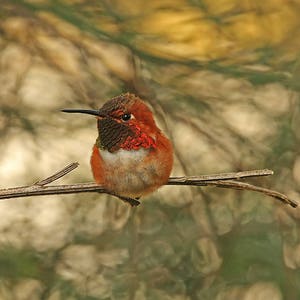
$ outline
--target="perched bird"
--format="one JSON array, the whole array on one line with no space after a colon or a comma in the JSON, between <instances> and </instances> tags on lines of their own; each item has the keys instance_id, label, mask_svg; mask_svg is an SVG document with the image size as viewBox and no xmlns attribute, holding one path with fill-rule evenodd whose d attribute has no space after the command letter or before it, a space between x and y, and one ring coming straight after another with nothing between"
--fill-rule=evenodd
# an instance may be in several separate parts
<instances>
[{"instance_id":1,"label":"perched bird","mask_svg":"<svg viewBox=\"0 0 300 300\"><path fill-rule=\"evenodd\" d=\"M109 191L118 196L124 199L131 198L137 199L154 191L167 182L173 165L173 149L170 141L161 131L157 126L154 120L152 112L146 104L138 97L133 94L127 93L111 99L107 102L98 110L70 109L63 109L62 112L73 113L81 113L93 115L97 117L98 137L94 145L91 158L91 167L95 181ZM138 205L139 201L130 203L133 205Z\"/></svg>"}]
</instances>

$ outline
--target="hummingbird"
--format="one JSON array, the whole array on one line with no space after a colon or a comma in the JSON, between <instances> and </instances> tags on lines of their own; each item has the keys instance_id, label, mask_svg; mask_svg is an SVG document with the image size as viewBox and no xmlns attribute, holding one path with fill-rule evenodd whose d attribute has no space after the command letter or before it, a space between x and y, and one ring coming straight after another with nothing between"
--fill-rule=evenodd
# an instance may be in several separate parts
<instances>
[{"instance_id":1,"label":"hummingbird","mask_svg":"<svg viewBox=\"0 0 300 300\"><path fill-rule=\"evenodd\" d=\"M125 93L113 98L108 101L99 109L94 110L90 109L63 109L62 112L71 113L81 113L96 116L97 122L98 136L92 150L90 162L93 175L96 183L100 185L112 194L117 196L133 205L139 205L139 198L153 192L168 181L173 165L173 148L170 141L157 126L150 108L136 95L129 93Z\"/></svg>"}]
</instances>

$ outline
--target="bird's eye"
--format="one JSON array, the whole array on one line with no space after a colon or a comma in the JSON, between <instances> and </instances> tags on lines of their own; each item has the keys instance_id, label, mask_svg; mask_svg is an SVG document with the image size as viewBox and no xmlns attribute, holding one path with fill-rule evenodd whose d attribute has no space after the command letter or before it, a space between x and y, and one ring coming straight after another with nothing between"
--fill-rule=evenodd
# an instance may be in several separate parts
<instances>
[{"instance_id":1,"label":"bird's eye","mask_svg":"<svg viewBox=\"0 0 300 300\"><path fill-rule=\"evenodd\" d=\"M131 119L132 117L133 116L129 113L124 113L126 114L121 115L121 119L124 121L127 121Z\"/></svg>"}]
</instances>

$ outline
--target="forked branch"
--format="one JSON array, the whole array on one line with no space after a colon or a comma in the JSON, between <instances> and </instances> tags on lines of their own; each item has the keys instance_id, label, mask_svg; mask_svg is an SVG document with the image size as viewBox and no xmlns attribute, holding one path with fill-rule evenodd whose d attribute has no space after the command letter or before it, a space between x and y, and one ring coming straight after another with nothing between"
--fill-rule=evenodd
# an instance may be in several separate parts
<instances>
[{"instance_id":1,"label":"forked branch","mask_svg":"<svg viewBox=\"0 0 300 300\"><path fill-rule=\"evenodd\" d=\"M0 189L0 199L8 199L20 197L24 197L46 195L65 194L89 192L107 193L118 197L132 206L136 206L141 203L135 199L120 196L113 193L94 183L83 183L63 185L49 185L49 184L71 172L78 167L79 163L72 163L61 170L43 180L39 181L32 185L12 188ZM262 170L256 170L232 173L224 173L208 175L183 177L170 177L167 185L213 186L218 187L253 191L265 194L293 207L297 207L298 203L290 199L285 195L276 191L257 186L247 183L239 181L241 179L252 177L266 176L273 175L273 170L264 169Z\"/></svg>"}]
</instances>

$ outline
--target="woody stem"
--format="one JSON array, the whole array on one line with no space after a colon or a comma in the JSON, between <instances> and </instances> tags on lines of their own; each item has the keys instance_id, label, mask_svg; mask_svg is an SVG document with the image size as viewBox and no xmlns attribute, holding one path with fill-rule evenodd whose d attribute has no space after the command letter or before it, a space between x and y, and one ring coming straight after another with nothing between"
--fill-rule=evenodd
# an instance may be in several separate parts
<instances>
[{"instance_id":1,"label":"woody stem","mask_svg":"<svg viewBox=\"0 0 300 300\"><path fill-rule=\"evenodd\" d=\"M118 197L122 200L129 203L131 206L135 206L140 203L135 199L120 196L108 191L101 186L95 183L83 183L63 185L48 185L51 183L66 175L78 167L79 163L71 163L61 170L43 180L39 181L32 185L10 188L0 189L0 199L10 199L20 197L25 197L45 195L70 194L73 193L94 192L111 194ZM217 187L253 191L265 194L293 207L297 207L298 204L287 196L279 192L239 181L237 181L244 178L253 177L268 176L273 174L272 170L265 169L263 170L256 170L231 173L224 173L208 175L194 176L170 177L167 185L178 185L201 186L207 186L209 185Z\"/></svg>"}]
</instances>

